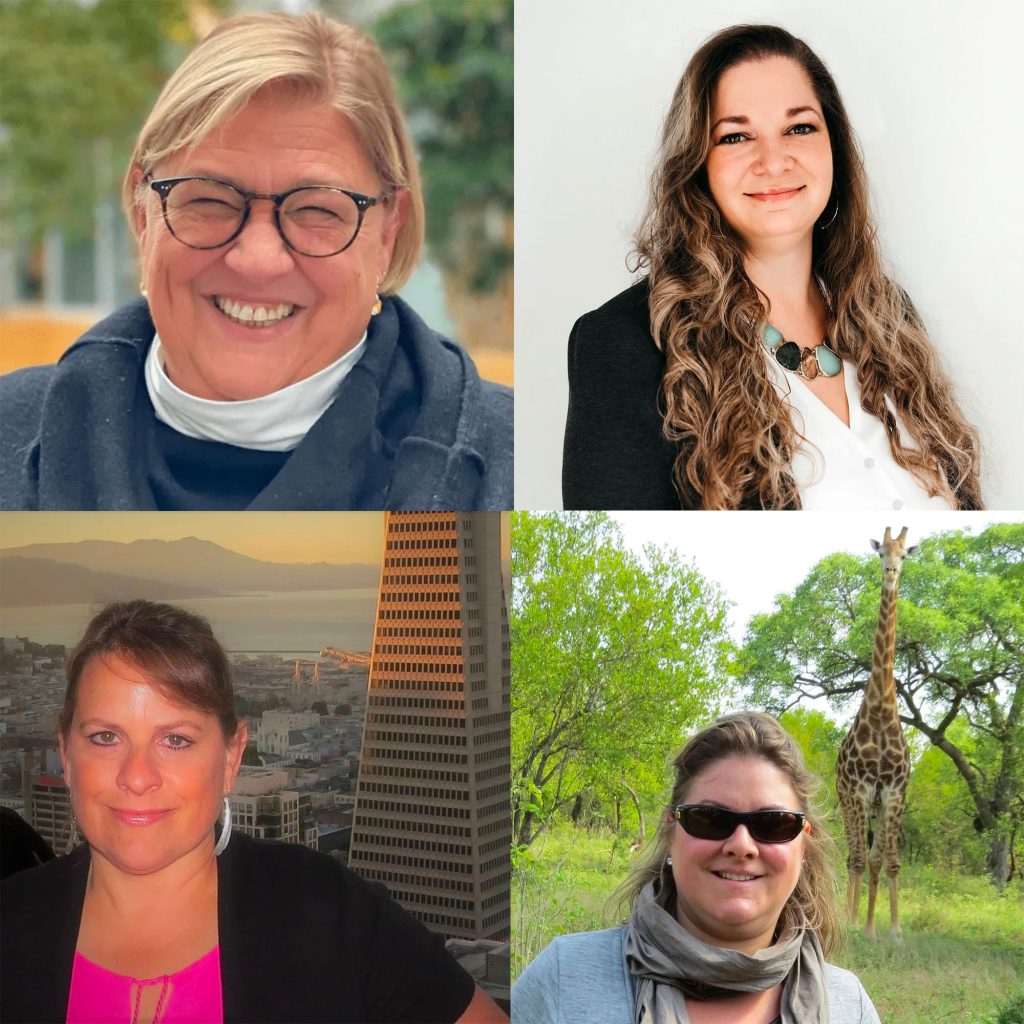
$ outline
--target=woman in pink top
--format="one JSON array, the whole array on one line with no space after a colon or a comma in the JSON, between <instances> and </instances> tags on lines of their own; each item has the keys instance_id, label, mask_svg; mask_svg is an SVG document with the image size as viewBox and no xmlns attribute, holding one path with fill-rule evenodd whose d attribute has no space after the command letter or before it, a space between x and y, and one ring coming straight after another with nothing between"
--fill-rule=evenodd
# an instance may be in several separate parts
<instances>
[{"instance_id":1,"label":"woman in pink top","mask_svg":"<svg viewBox=\"0 0 1024 1024\"><path fill-rule=\"evenodd\" d=\"M438 939L389 900L384 888L366 883L329 858L300 847L231 836L229 794L247 742L247 726L235 716L228 658L204 619L170 605L134 601L109 605L94 618L67 664L67 691L59 723L61 758L83 847L47 865L12 876L3 889L2 1019L175 1024L230 1021L506 1021L506 1017L445 952Z\"/></svg>"}]
</instances>

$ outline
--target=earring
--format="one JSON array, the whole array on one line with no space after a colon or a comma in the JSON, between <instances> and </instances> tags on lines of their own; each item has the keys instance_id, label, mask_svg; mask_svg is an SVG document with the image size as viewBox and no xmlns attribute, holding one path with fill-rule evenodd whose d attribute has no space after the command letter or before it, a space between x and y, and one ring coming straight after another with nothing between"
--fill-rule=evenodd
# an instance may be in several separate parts
<instances>
[{"instance_id":1,"label":"earring","mask_svg":"<svg viewBox=\"0 0 1024 1024\"><path fill-rule=\"evenodd\" d=\"M139 287L139 291L142 297L149 297L146 289L144 280L140 279Z\"/></svg>"},{"instance_id":2,"label":"earring","mask_svg":"<svg viewBox=\"0 0 1024 1024\"><path fill-rule=\"evenodd\" d=\"M666 859L665 863L667 867L671 867L673 863L672 858L671 856L667 856Z\"/></svg>"},{"instance_id":3,"label":"earring","mask_svg":"<svg viewBox=\"0 0 1024 1024\"><path fill-rule=\"evenodd\" d=\"M231 836L232 826L231 810L229 798L226 794L224 800L224 813L222 829L220 836L215 846L214 852L216 856L221 855L227 847Z\"/></svg>"},{"instance_id":4,"label":"earring","mask_svg":"<svg viewBox=\"0 0 1024 1024\"><path fill-rule=\"evenodd\" d=\"M839 202L837 197L835 203L835 209L830 219L826 222L822 224L818 224L817 227L821 230L827 230L835 220L839 211Z\"/></svg>"},{"instance_id":5,"label":"earring","mask_svg":"<svg viewBox=\"0 0 1024 1024\"><path fill-rule=\"evenodd\" d=\"M375 296L375 302L371 310L371 317L378 315L381 311L382 307L382 301L378 292Z\"/></svg>"}]
</instances>

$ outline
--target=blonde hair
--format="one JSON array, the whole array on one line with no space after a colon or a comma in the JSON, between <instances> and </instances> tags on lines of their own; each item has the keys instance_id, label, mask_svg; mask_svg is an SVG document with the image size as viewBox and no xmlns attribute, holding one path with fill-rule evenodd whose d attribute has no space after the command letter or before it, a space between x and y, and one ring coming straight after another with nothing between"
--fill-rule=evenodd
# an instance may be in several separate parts
<instances>
[{"instance_id":1,"label":"blonde hair","mask_svg":"<svg viewBox=\"0 0 1024 1024\"><path fill-rule=\"evenodd\" d=\"M425 216L416 157L384 58L372 40L362 30L329 19L317 11L298 16L276 13L243 15L227 19L200 42L166 83L140 132L122 187L122 203L132 229L136 233L134 211L145 195L145 185L134 188L133 171L137 166L145 174L168 155L199 144L209 133L232 117L264 87L277 83L304 98L329 104L350 120L390 202L396 190L405 189L410 196L409 213L397 236L391 264L380 285L380 292L394 292L407 280L418 260L424 237Z\"/></svg>"},{"instance_id":2,"label":"blonde hair","mask_svg":"<svg viewBox=\"0 0 1024 1024\"><path fill-rule=\"evenodd\" d=\"M827 957L838 943L841 931L835 893L834 856L836 847L825 827L822 815L813 800L822 783L807 769L800 747L773 717L759 712L743 712L722 717L692 737L674 760L675 780L670 798L658 830L624 882L613 895L613 901L632 907L647 883L654 881L674 908L674 878L666 860L676 822L672 815L673 808L685 802L692 783L716 762L728 757L744 757L765 760L784 773L799 801L799 809L806 814L812 830L804 836L803 862L797 884L782 910L779 923L782 928L807 927L816 933Z\"/></svg>"},{"instance_id":3,"label":"blonde hair","mask_svg":"<svg viewBox=\"0 0 1024 1024\"><path fill-rule=\"evenodd\" d=\"M800 507L800 496L789 467L802 438L764 369L763 330L771 309L745 272L743 242L722 216L710 193L706 171L714 93L723 72L739 64L782 56L795 62L807 73L824 114L833 150L833 189L822 220L839 210L826 229L814 229L812 272L821 283L828 308L827 338L839 356L855 364L864 409L884 423L895 463L913 473L930 496L942 495L957 508L981 508L978 434L964 418L921 321L906 293L886 275L876 240L863 161L838 90L825 65L804 42L775 26L741 24L714 35L695 53L678 84L666 121L649 200L635 239L635 267L648 268L650 327L666 361L662 385L665 436L681 446L672 477L680 496L707 509ZM911 444L906 443L886 399L898 410Z\"/></svg>"}]
</instances>

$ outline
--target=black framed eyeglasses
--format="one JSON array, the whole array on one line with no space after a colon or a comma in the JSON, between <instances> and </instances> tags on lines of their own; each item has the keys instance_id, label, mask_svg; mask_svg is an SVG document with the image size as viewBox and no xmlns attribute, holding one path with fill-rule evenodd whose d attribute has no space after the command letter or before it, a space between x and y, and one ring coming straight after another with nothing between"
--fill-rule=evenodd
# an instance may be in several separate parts
<instances>
[{"instance_id":1,"label":"black framed eyeglasses","mask_svg":"<svg viewBox=\"0 0 1024 1024\"><path fill-rule=\"evenodd\" d=\"M714 840L724 840L730 837L740 825L744 825L753 839L761 843L784 843L792 841L802 832L811 833L810 824L804 812L785 810L765 810L742 813L708 805L678 805L673 810L673 815L688 834L696 838Z\"/></svg>"},{"instance_id":2,"label":"black framed eyeglasses","mask_svg":"<svg viewBox=\"0 0 1024 1024\"><path fill-rule=\"evenodd\" d=\"M192 176L150 180L150 186L160 197L164 219L170 233L184 244L197 249L214 249L228 244L238 237L248 220L253 200L265 199L274 202L274 222L285 244L299 254L319 258L336 255L346 250L356 239L366 212L384 199L330 186L300 186L281 193L250 192L216 179Z\"/></svg>"}]
</instances>

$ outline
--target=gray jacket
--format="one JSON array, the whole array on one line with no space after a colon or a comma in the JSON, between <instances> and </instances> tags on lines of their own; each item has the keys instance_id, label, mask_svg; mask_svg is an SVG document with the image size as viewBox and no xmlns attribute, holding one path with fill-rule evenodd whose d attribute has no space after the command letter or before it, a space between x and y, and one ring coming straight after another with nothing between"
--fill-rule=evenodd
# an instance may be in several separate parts
<instances>
[{"instance_id":1,"label":"gray jacket","mask_svg":"<svg viewBox=\"0 0 1024 1024\"><path fill-rule=\"evenodd\" d=\"M512 1020L526 1024L632 1024L634 1009L633 980L625 962L624 945L626 926L617 928L566 935L555 939L525 969L512 989ZM832 965L826 965L825 976L832 1024L881 1024L875 1008L855 975Z\"/></svg>"},{"instance_id":2,"label":"gray jacket","mask_svg":"<svg viewBox=\"0 0 1024 1024\"><path fill-rule=\"evenodd\" d=\"M427 327L403 300L391 297L370 326L365 353L340 386L334 402L309 431L273 479L248 507L255 510L443 510L509 510L513 503L512 393L508 388L481 380L465 351ZM155 419L143 378L144 361L155 332L146 301L141 299L126 305L83 335L54 366L32 367L0 377L0 510L148 510L158 508L149 480Z\"/></svg>"}]
</instances>

